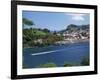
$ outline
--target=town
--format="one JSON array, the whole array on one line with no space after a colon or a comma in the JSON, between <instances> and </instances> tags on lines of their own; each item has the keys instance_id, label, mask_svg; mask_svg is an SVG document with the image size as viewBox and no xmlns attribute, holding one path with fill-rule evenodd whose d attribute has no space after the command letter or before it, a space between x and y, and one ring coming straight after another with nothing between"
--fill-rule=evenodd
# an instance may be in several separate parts
<instances>
[{"instance_id":1,"label":"town","mask_svg":"<svg viewBox=\"0 0 100 80\"><path fill-rule=\"evenodd\" d=\"M72 43L79 42L88 41L89 39L89 29L84 29L86 30L79 29L81 30L71 32L67 31L63 32L63 41L59 41L55 43L61 44ZM56 34L59 36L61 36L61 34Z\"/></svg>"}]
</instances>

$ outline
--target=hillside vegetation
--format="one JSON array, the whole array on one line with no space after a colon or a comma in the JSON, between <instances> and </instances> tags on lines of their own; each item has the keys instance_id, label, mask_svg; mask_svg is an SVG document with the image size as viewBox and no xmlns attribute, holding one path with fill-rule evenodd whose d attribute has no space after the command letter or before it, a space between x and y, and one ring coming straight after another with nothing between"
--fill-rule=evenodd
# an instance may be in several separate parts
<instances>
[{"instance_id":1,"label":"hillside vegetation","mask_svg":"<svg viewBox=\"0 0 100 80\"><path fill-rule=\"evenodd\" d=\"M23 18L23 45L24 49L26 47L39 47L43 46L54 45L58 42L60 41L61 44L61 41L65 41L65 40L69 41L66 39L71 39L69 40L73 39L74 41L74 39L78 40L82 38L80 37L89 38L89 24L87 25L77 25L71 24L65 27L67 28L59 31L50 31L49 29L45 28L44 29L31 27L29 28L24 28L25 25L32 26L32 25L36 26L35 25L32 21L25 18ZM75 35L75 37L72 36Z\"/></svg>"}]
</instances>

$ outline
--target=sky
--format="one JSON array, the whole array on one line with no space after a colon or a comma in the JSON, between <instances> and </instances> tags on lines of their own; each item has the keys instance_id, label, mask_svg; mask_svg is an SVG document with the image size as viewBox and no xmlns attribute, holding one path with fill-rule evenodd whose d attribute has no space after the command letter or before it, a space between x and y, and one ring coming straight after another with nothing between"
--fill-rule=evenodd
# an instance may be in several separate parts
<instances>
[{"instance_id":1,"label":"sky","mask_svg":"<svg viewBox=\"0 0 100 80\"><path fill-rule=\"evenodd\" d=\"M29 27L38 28L42 28L42 29L46 28L52 31L57 31L61 30L66 29L68 25L72 24L79 25L86 25L90 23L90 15L89 14L77 13L62 12L46 12L40 11L42 12L30 11L23 11L22 13L22 17L25 18L29 19L30 20L35 23L35 25L29 26L25 26L25 28L31 28Z\"/></svg>"}]
</instances>

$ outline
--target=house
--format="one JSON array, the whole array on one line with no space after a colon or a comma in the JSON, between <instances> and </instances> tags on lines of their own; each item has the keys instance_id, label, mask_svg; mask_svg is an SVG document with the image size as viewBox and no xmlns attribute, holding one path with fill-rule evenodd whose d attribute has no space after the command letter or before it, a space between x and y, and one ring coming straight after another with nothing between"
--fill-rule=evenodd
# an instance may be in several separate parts
<instances>
[{"instance_id":1,"label":"house","mask_svg":"<svg viewBox=\"0 0 100 80\"><path fill-rule=\"evenodd\" d=\"M33 42L38 43L42 44L43 42L43 40L42 39L38 39Z\"/></svg>"}]
</instances>

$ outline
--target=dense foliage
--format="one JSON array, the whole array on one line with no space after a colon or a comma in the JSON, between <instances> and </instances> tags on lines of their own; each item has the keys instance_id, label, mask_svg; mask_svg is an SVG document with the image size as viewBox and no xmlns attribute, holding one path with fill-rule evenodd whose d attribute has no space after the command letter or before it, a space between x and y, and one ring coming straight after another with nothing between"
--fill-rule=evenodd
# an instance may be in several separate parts
<instances>
[{"instance_id":1,"label":"dense foliage","mask_svg":"<svg viewBox=\"0 0 100 80\"><path fill-rule=\"evenodd\" d=\"M28 29L24 29L23 32L23 41L24 47L32 47L36 46L34 47L39 46L37 47L41 46L45 46L53 44L57 41L63 40L62 39L62 37L60 36L55 35L48 30L49 29L39 29L32 28Z\"/></svg>"}]
</instances>

